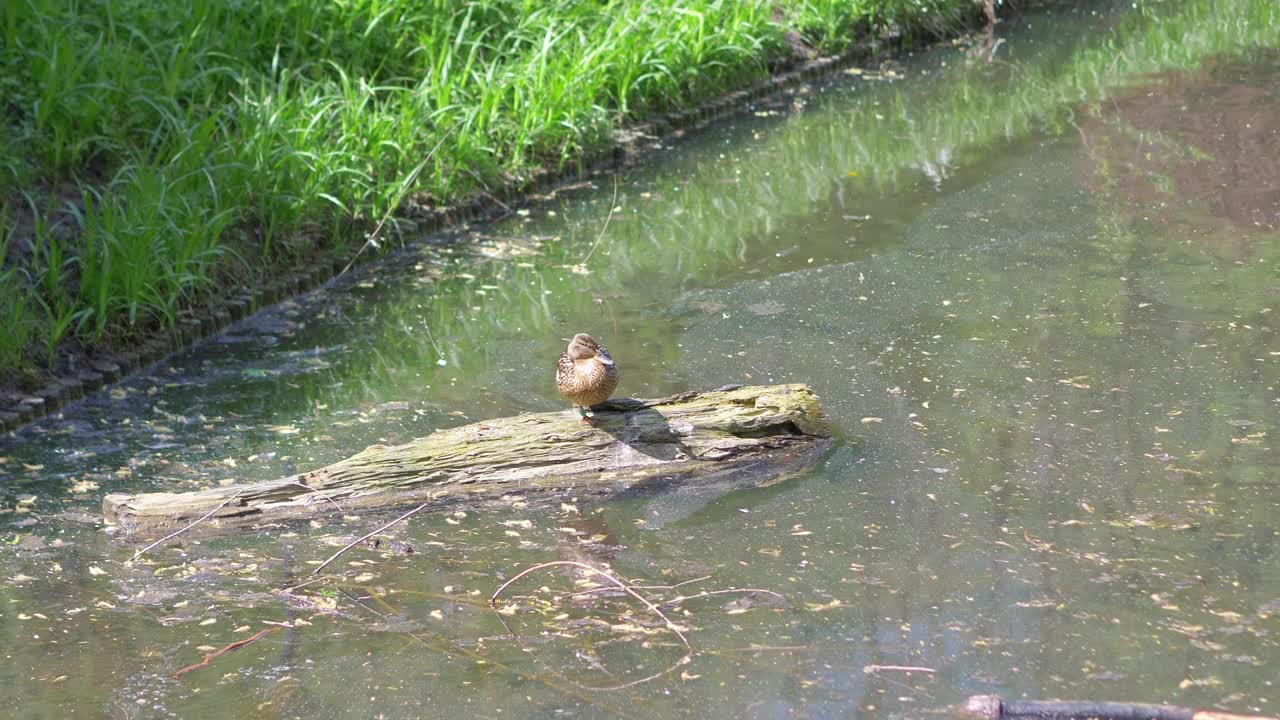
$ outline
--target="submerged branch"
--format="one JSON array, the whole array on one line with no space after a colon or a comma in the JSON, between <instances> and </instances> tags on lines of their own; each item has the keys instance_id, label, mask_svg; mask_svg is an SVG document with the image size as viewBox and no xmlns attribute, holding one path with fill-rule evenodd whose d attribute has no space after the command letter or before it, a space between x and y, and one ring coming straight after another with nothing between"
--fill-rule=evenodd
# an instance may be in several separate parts
<instances>
[{"instance_id":1,"label":"submerged branch","mask_svg":"<svg viewBox=\"0 0 1280 720\"><path fill-rule=\"evenodd\" d=\"M1007 700L995 695L979 695L970 697L959 711L959 716L973 720L1110 720L1277 720L1273 717L1235 714L1221 711L1165 705L1117 702L1013 700Z\"/></svg>"},{"instance_id":2,"label":"submerged branch","mask_svg":"<svg viewBox=\"0 0 1280 720\"><path fill-rule=\"evenodd\" d=\"M209 666L213 660L220 656L242 648L276 631L278 627L270 627L262 630L249 638L231 643L216 651L206 654L200 662L181 668L173 673L174 679L179 679L184 675L194 670Z\"/></svg>"}]
</instances>

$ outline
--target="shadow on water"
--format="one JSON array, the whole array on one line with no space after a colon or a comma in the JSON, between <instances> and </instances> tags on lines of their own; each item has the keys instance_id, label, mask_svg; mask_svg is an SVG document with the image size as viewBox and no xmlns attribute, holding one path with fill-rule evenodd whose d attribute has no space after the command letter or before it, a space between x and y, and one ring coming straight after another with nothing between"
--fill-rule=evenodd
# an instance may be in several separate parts
<instances>
[{"instance_id":1,"label":"shadow on water","mask_svg":"<svg viewBox=\"0 0 1280 720\"><path fill-rule=\"evenodd\" d=\"M1280 597L1275 530L1280 341L1276 333L1280 127L1280 6L1268 0L1182 0L1144 5L1093 3L1059 15L1028 14L1007 29L995 63L975 62L961 47L932 50L893 66L899 82L874 69L770 103L683 143L619 182L557 192L501 225L462 229L458 246L430 242L270 311L152 372L0 441L1 695L29 716L208 717L480 714L521 716L915 717L976 692L1166 702L1276 714L1275 664ZM550 508L523 497L417 516L395 534L414 554L353 550L335 576L286 599L276 592L370 526L370 517L325 517L314 524L171 545L130 566L127 549L95 525L103 492L175 491L274 478L339 460L373 443L390 444L487 417L563 408L551 382L560 337L579 330L603 338L624 369L622 392L649 398L732 383L804 382L814 387L842 441L798 477L761 489L742 476L590 504L569 496ZM780 605L754 605L717 596L684 605L695 658L671 677L614 693L586 693L549 678L495 619L486 598L518 570L579 552L642 584L669 585L710 575L702 587L771 589L787 597ZM523 589L537 647L572 673L597 678L596 651L609 647L608 673L643 677L668 649L625 609L545 631L535 584ZM680 435L643 410L610 431L637 454L658 453L645 434ZM169 673L270 623L290 626L175 682ZM937 673L902 677L863 672L871 664L927 665Z\"/></svg>"}]
</instances>

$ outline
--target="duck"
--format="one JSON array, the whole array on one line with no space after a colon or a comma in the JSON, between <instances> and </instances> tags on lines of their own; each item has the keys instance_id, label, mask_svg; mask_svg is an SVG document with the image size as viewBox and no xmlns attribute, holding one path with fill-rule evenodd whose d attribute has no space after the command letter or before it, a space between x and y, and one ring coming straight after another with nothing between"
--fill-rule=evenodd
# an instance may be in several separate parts
<instances>
[{"instance_id":1,"label":"duck","mask_svg":"<svg viewBox=\"0 0 1280 720\"><path fill-rule=\"evenodd\" d=\"M618 367L605 347L601 345L589 334L578 333L570 340L566 351L558 359L556 375L556 385L559 392L572 403L580 415L580 422L590 425L593 415L591 407L607 400L616 388L619 381Z\"/></svg>"}]
</instances>

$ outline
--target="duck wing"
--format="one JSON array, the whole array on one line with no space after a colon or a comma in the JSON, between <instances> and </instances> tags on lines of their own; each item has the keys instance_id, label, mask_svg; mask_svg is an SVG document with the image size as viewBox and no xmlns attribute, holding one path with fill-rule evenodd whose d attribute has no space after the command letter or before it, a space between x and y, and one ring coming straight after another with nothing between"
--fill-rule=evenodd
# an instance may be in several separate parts
<instances>
[{"instance_id":1,"label":"duck wing","mask_svg":"<svg viewBox=\"0 0 1280 720\"><path fill-rule=\"evenodd\" d=\"M609 365L615 365L615 362L606 348L602 345L597 344L597 356L605 361Z\"/></svg>"}]
</instances>

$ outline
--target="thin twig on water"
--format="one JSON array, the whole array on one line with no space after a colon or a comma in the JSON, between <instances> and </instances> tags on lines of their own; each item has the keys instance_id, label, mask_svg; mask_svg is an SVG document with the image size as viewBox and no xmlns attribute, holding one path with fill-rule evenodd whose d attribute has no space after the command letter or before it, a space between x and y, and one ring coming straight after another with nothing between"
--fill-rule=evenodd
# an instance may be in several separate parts
<instances>
[{"instance_id":1,"label":"thin twig on water","mask_svg":"<svg viewBox=\"0 0 1280 720\"><path fill-rule=\"evenodd\" d=\"M624 582L615 575L590 565L574 561L554 561L530 567L503 583L491 596L490 604L498 615L499 620L507 630L518 638L497 609L497 600L507 587L529 574L552 567L567 566L579 568L604 577L611 585L570 593L567 597L575 597L603 591L621 591L639 600L666 623L667 627L678 635L689 652L663 670L632 681L606 686L584 685L561 675L568 682L589 691L617 691L649 682L669 674L692 661L693 653L687 638L661 610L662 606L702 597L725 594L761 593L780 598L785 596L770 590L755 588L739 588L701 592L692 596L681 596L655 604L639 594L637 590L672 589L710 579L710 575L695 578L670 585L631 585ZM757 646L754 650L791 650L808 649L802 646L786 647ZM534 653L535 660L552 671L557 672L545 663Z\"/></svg>"},{"instance_id":2,"label":"thin twig on water","mask_svg":"<svg viewBox=\"0 0 1280 720\"><path fill-rule=\"evenodd\" d=\"M808 652L812 651L814 647L803 645L764 645L752 644L745 647L727 648L717 649L719 650L707 651L713 654L734 653L782 652L799 652L803 651Z\"/></svg>"},{"instance_id":3,"label":"thin twig on water","mask_svg":"<svg viewBox=\"0 0 1280 720\"><path fill-rule=\"evenodd\" d=\"M708 574L668 586L660 586L656 585L652 586L635 586L642 589L673 589L712 578L713 576Z\"/></svg>"},{"instance_id":4,"label":"thin twig on water","mask_svg":"<svg viewBox=\"0 0 1280 720\"><path fill-rule=\"evenodd\" d=\"M138 551L131 557L129 563L137 560L140 556L159 545L191 529L211 517L224 507L240 496L248 488L242 488L203 516L184 527L159 539ZM339 512L343 512L342 506L335 500L326 494L299 482L288 482L282 484L297 486L308 490L333 504Z\"/></svg>"},{"instance_id":5,"label":"thin twig on water","mask_svg":"<svg viewBox=\"0 0 1280 720\"><path fill-rule=\"evenodd\" d=\"M614 184L613 196L610 204L610 208L603 226L595 242L587 254L579 264L585 266L590 259L602 240L608 227L614 212L617 206L616 204L618 193L618 178L616 174L613 176Z\"/></svg>"},{"instance_id":6,"label":"thin twig on water","mask_svg":"<svg viewBox=\"0 0 1280 720\"><path fill-rule=\"evenodd\" d=\"M131 557L129 563L137 560L140 556L159 545L187 531L211 517L224 507L240 496L246 488L242 488L201 517L182 528L159 539L138 551Z\"/></svg>"},{"instance_id":7,"label":"thin twig on water","mask_svg":"<svg viewBox=\"0 0 1280 720\"><path fill-rule=\"evenodd\" d=\"M582 562L563 560L544 563L528 568L505 582L495 591L490 600L490 604L496 612L496 605L497 599L507 587L524 577L530 574L553 567L562 566L572 566L602 576L617 587L641 602L652 612L662 619L668 628L678 636L687 649L691 649L691 645L682 631L663 613L661 609L614 575Z\"/></svg>"},{"instance_id":8,"label":"thin twig on water","mask_svg":"<svg viewBox=\"0 0 1280 720\"><path fill-rule=\"evenodd\" d=\"M691 656L686 654L669 667L645 677L635 680L611 686L590 686L578 684L579 686L592 691L616 691L632 687L652 681L670 673L676 669L685 665L691 662Z\"/></svg>"},{"instance_id":9,"label":"thin twig on water","mask_svg":"<svg viewBox=\"0 0 1280 720\"><path fill-rule=\"evenodd\" d=\"M340 556L359 543L409 518L429 506L431 502L426 502L409 511L392 521L368 533L353 541L335 553L322 563L309 574L316 575Z\"/></svg>"},{"instance_id":10,"label":"thin twig on water","mask_svg":"<svg viewBox=\"0 0 1280 720\"><path fill-rule=\"evenodd\" d=\"M755 588L745 588L743 589L728 589L712 591L705 591L692 596L681 596L659 603L659 606L674 604L687 600L700 598L709 596L734 593L743 594L761 593L771 595L780 599L785 599L785 596L770 590Z\"/></svg>"},{"instance_id":11,"label":"thin twig on water","mask_svg":"<svg viewBox=\"0 0 1280 720\"><path fill-rule=\"evenodd\" d=\"M919 666L891 665L876 665L868 665L863 668L864 673L872 673L888 671L892 671L912 673L916 672L928 674L934 674L938 671L932 668Z\"/></svg>"},{"instance_id":12,"label":"thin twig on water","mask_svg":"<svg viewBox=\"0 0 1280 720\"><path fill-rule=\"evenodd\" d=\"M702 576L671 585L632 585L631 587L635 589L646 590L668 590L709 579L714 576L710 575ZM571 593L570 597L575 597L583 595L592 594L608 590L609 592L617 589L613 587L601 586Z\"/></svg>"},{"instance_id":13,"label":"thin twig on water","mask_svg":"<svg viewBox=\"0 0 1280 720\"><path fill-rule=\"evenodd\" d=\"M322 577L320 578L313 578L294 586L277 591L282 594L290 594L294 591L312 584L326 580L327 578Z\"/></svg>"},{"instance_id":14,"label":"thin twig on water","mask_svg":"<svg viewBox=\"0 0 1280 720\"><path fill-rule=\"evenodd\" d=\"M545 663L536 653L532 653L535 661L561 677L567 682L582 689L594 692L621 690L647 683L669 674L692 661L692 650L686 637L656 606L635 591L636 586L628 585L612 574L583 563L572 561L553 561L529 568L510 579L497 589L490 599L490 603L502 624L509 632L518 637L507 624L496 606L498 596L510 585L526 575L546 568L564 565L574 566L603 576L613 584L614 588L605 589L619 589L638 599L663 620L669 628L679 636L688 651L672 664L660 671L638 679L618 684L606 686L592 686L576 682ZM698 581L706 578L698 578L681 584Z\"/></svg>"}]
</instances>

